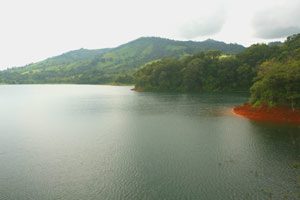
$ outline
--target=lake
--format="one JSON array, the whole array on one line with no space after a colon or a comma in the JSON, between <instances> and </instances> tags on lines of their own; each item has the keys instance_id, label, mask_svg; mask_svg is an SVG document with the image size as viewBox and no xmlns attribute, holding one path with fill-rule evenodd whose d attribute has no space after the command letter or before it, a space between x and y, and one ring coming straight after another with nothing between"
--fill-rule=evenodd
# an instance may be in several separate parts
<instances>
[{"instance_id":1,"label":"lake","mask_svg":"<svg viewBox=\"0 0 300 200\"><path fill-rule=\"evenodd\" d=\"M40 200L55 199L70 200L111 199L115 200L148 199L171 199L213 199L297 199L300 191L300 125L253 121L231 114L232 107L248 101L249 94L220 93L212 94L132 92L130 87L86 85L0 85L0 200Z\"/></svg>"}]
</instances>

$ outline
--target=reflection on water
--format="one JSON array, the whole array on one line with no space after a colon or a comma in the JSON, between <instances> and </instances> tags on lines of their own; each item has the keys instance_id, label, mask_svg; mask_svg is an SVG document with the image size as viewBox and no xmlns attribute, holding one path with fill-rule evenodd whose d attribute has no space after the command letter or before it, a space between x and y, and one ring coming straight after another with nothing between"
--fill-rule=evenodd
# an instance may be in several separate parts
<instances>
[{"instance_id":1,"label":"reflection on water","mask_svg":"<svg viewBox=\"0 0 300 200\"><path fill-rule=\"evenodd\" d=\"M247 101L249 94L199 94L132 92L129 87L65 85L29 85L25 86L0 86L0 199L271 199L295 199L299 190L300 160L300 130L298 125L257 122L230 114L232 107Z\"/></svg>"}]
</instances>

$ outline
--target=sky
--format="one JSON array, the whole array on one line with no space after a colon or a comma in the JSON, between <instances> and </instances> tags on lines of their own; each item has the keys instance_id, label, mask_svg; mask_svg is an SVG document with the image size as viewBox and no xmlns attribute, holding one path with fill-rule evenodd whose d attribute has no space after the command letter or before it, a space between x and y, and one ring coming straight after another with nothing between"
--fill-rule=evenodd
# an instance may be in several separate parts
<instances>
[{"instance_id":1,"label":"sky","mask_svg":"<svg viewBox=\"0 0 300 200\"><path fill-rule=\"evenodd\" d=\"M0 70L20 66L35 62L73 50L81 48L95 49L115 47L141 37L154 36L178 40L185 40L202 41L208 39L213 39L230 43L237 43L246 46L257 43L267 43L271 41L284 41L287 36L300 32L300 0L183 0L179 1L173 0L86 0L0 0Z\"/></svg>"}]
</instances>

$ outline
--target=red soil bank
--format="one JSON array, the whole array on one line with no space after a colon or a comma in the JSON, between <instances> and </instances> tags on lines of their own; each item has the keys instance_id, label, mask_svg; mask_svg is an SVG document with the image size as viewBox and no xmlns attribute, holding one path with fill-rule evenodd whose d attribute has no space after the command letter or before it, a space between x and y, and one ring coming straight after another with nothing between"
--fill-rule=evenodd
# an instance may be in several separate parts
<instances>
[{"instance_id":1,"label":"red soil bank","mask_svg":"<svg viewBox=\"0 0 300 200\"><path fill-rule=\"evenodd\" d=\"M146 91L144 89L134 88L132 89L131 90L131 91L142 92Z\"/></svg>"},{"instance_id":2,"label":"red soil bank","mask_svg":"<svg viewBox=\"0 0 300 200\"><path fill-rule=\"evenodd\" d=\"M261 120L269 121L282 122L296 123L300 123L300 110L294 110L290 108L282 106L279 106L275 108L268 108L267 106L263 106L260 108L253 108L248 104L244 104L246 105L235 107L234 106L233 112L236 114L241 115L250 119Z\"/></svg>"}]
</instances>

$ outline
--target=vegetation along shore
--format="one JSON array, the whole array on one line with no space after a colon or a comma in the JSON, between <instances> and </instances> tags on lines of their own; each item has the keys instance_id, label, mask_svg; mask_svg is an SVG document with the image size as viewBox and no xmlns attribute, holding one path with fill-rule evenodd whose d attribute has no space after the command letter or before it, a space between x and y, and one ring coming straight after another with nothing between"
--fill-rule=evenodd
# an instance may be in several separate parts
<instances>
[{"instance_id":1,"label":"vegetation along shore","mask_svg":"<svg viewBox=\"0 0 300 200\"><path fill-rule=\"evenodd\" d=\"M241 52L233 55L222 56L220 51L215 51L201 52L191 55L184 56L180 59L168 58L147 65L139 69L135 75L136 79L136 83L135 87L140 90L155 91L187 91L200 92L207 91L211 92L222 91L234 92L239 91L251 92L251 96L247 105L235 107L234 112L249 118L254 119L291 122L299 122L300 98L300 34L296 34L288 37L284 43L275 45L257 44L253 45Z\"/></svg>"},{"instance_id":2,"label":"vegetation along shore","mask_svg":"<svg viewBox=\"0 0 300 200\"><path fill-rule=\"evenodd\" d=\"M0 72L0 84L99 84L122 85L135 85L134 91L199 92L250 92L251 96L247 106L237 107L234 112L250 117L255 112L261 112L283 107L296 111L300 109L300 33L288 37L284 43L276 42L265 44L255 44L247 48L237 44L228 44L212 40L208 40L201 42L184 42L152 37L148 38L141 38L112 49L87 50L82 49L66 53L59 56L25 66L6 70ZM293 118L287 121L295 121ZM268 118L269 113L264 116ZM250 107L254 109L249 111Z\"/></svg>"}]
</instances>

